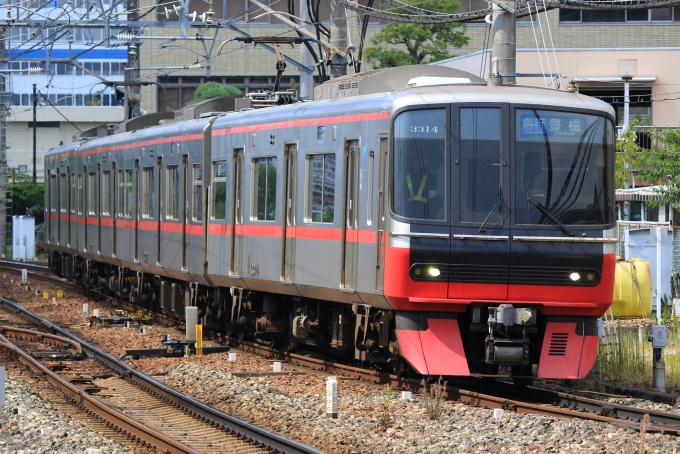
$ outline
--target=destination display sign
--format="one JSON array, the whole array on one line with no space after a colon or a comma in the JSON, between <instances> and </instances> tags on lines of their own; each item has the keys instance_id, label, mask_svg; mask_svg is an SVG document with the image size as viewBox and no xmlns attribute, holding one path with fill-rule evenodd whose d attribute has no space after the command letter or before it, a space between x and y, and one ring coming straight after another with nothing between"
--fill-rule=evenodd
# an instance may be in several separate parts
<instances>
[{"instance_id":1,"label":"destination display sign","mask_svg":"<svg viewBox=\"0 0 680 454\"><path fill-rule=\"evenodd\" d=\"M587 118L581 115L557 114L542 112L539 116L534 114L528 115L521 115L519 125L521 137L534 136L554 136L579 137L584 133L588 126L588 122Z\"/></svg>"}]
</instances>

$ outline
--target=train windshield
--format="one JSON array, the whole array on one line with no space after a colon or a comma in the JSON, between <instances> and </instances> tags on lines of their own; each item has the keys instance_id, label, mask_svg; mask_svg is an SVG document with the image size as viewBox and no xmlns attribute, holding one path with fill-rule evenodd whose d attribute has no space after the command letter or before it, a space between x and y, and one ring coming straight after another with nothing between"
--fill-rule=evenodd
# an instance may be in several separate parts
<instances>
[{"instance_id":1,"label":"train windshield","mask_svg":"<svg viewBox=\"0 0 680 454\"><path fill-rule=\"evenodd\" d=\"M446 196L448 184L446 180L447 159L445 155L446 139L446 109L424 109L404 112L397 116L394 123L394 193L392 210L395 214L413 219L446 220Z\"/></svg>"},{"instance_id":2,"label":"train windshield","mask_svg":"<svg viewBox=\"0 0 680 454\"><path fill-rule=\"evenodd\" d=\"M607 156L613 153L613 126L605 117L578 113L530 109L516 109L515 191L515 223L520 224L554 224L556 219L564 225L605 224L610 221L610 207L608 203L610 186L607 175Z\"/></svg>"}]
</instances>

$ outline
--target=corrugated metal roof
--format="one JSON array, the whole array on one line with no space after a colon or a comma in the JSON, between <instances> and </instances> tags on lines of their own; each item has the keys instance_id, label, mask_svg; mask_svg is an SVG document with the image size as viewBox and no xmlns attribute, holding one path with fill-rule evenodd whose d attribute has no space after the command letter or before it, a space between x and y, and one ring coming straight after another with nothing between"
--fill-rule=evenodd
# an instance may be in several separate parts
<instances>
[{"instance_id":1,"label":"corrugated metal roof","mask_svg":"<svg viewBox=\"0 0 680 454\"><path fill-rule=\"evenodd\" d=\"M637 188L622 189L618 189L615 191L616 201L661 201L663 196L658 192L663 186L653 186Z\"/></svg>"}]
</instances>

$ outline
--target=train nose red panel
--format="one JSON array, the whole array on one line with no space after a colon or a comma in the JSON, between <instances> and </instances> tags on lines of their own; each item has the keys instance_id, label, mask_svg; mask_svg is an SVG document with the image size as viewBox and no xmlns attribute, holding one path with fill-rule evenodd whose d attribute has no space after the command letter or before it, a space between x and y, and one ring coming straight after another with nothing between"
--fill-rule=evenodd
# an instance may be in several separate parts
<instances>
[{"instance_id":1,"label":"train nose red panel","mask_svg":"<svg viewBox=\"0 0 680 454\"><path fill-rule=\"evenodd\" d=\"M396 333L402 355L417 372L426 375L469 376L470 372L467 364L456 314L446 313L398 312L396 318Z\"/></svg>"},{"instance_id":2,"label":"train nose red panel","mask_svg":"<svg viewBox=\"0 0 680 454\"><path fill-rule=\"evenodd\" d=\"M592 368L595 362L598 347L597 324L595 317L554 317L555 321L548 321L546 327L537 374L538 378L580 379L585 378Z\"/></svg>"}]
</instances>

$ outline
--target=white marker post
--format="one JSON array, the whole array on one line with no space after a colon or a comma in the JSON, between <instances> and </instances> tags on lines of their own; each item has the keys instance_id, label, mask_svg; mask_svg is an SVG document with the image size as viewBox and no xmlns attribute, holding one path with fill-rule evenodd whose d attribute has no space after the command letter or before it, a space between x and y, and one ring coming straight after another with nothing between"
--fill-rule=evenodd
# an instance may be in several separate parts
<instances>
[{"instance_id":1,"label":"white marker post","mask_svg":"<svg viewBox=\"0 0 680 454\"><path fill-rule=\"evenodd\" d=\"M26 269L22 269L21 272L22 279L22 283L27 283L27 271Z\"/></svg>"},{"instance_id":2,"label":"white marker post","mask_svg":"<svg viewBox=\"0 0 680 454\"><path fill-rule=\"evenodd\" d=\"M83 311L84 313L88 313L89 309L88 303L84 303L83 306Z\"/></svg>"},{"instance_id":3,"label":"white marker post","mask_svg":"<svg viewBox=\"0 0 680 454\"><path fill-rule=\"evenodd\" d=\"M6 403L5 392L5 387L6 383L5 376L5 369L4 367L0 367L0 407L4 407Z\"/></svg>"},{"instance_id":4,"label":"white marker post","mask_svg":"<svg viewBox=\"0 0 680 454\"><path fill-rule=\"evenodd\" d=\"M273 365L273 372L278 373L282 372L281 371L281 362L274 362Z\"/></svg>"},{"instance_id":5,"label":"white marker post","mask_svg":"<svg viewBox=\"0 0 680 454\"><path fill-rule=\"evenodd\" d=\"M333 376L327 377L326 387L327 397L327 401L326 414L327 418L338 419L337 396L337 390L338 388L337 377Z\"/></svg>"}]
</instances>

